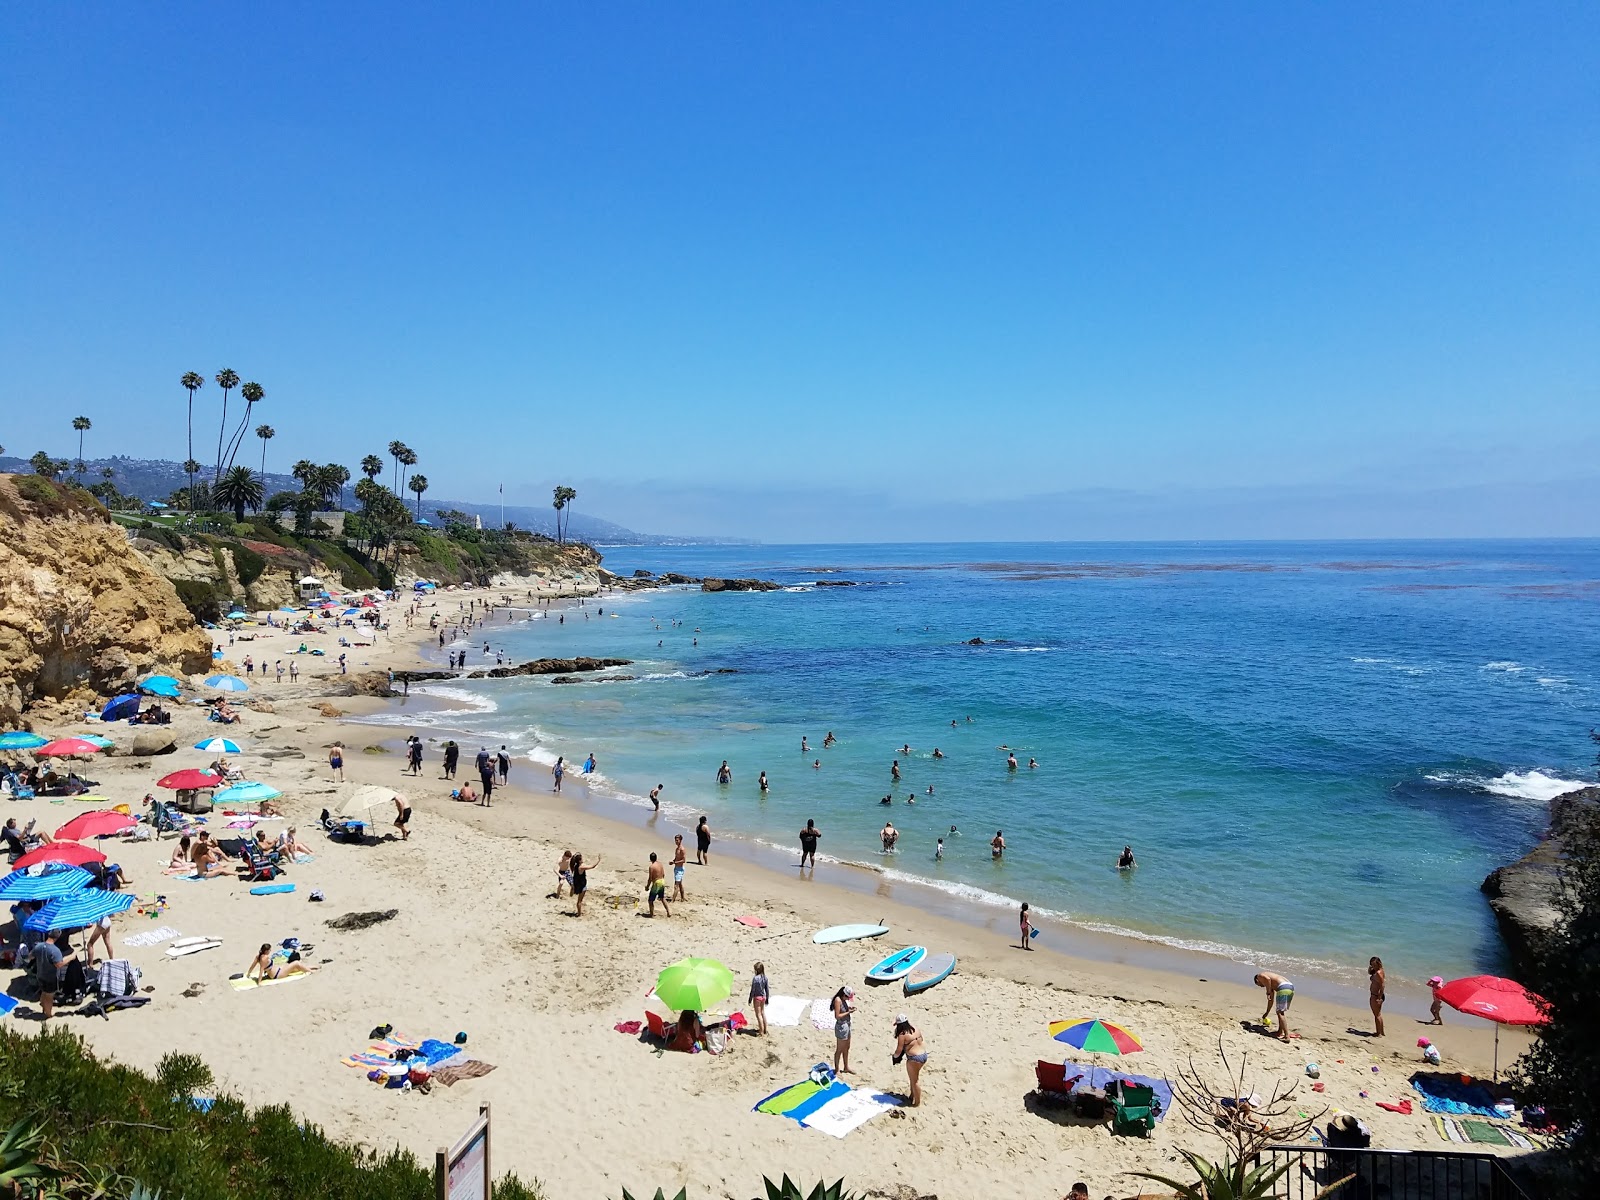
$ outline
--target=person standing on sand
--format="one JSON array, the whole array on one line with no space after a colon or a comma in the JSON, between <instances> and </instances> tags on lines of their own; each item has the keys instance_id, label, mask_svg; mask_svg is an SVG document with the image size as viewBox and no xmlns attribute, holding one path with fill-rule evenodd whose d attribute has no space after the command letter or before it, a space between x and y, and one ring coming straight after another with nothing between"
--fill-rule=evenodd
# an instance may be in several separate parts
<instances>
[{"instance_id":1,"label":"person standing on sand","mask_svg":"<svg viewBox=\"0 0 1600 1200\"><path fill-rule=\"evenodd\" d=\"M808 819L805 828L800 831L799 836L802 853L800 868L804 869L809 858L813 871L815 868L815 857L818 843L820 839L820 831L815 826L813 820Z\"/></svg>"},{"instance_id":2,"label":"person standing on sand","mask_svg":"<svg viewBox=\"0 0 1600 1200\"><path fill-rule=\"evenodd\" d=\"M1375 1023L1375 1036L1380 1038L1385 1036L1382 1008L1386 998L1386 974L1380 957L1374 956L1369 959L1369 1002Z\"/></svg>"},{"instance_id":3,"label":"person standing on sand","mask_svg":"<svg viewBox=\"0 0 1600 1200\"><path fill-rule=\"evenodd\" d=\"M1266 1026L1275 1006L1278 1026L1276 1037L1287 1044L1292 1035L1287 1019L1290 1006L1294 997L1294 985L1286 979L1270 972L1261 972L1254 975L1253 982L1267 992L1268 1003L1260 1022Z\"/></svg>"},{"instance_id":4,"label":"person standing on sand","mask_svg":"<svg viewBox=\"0 0 1600 1200\"><path fill-rule=\"evenodd\" d=\"M927 1045L923 1035L912 1024L907 1013L902 1012L896 1016L894 1031L896 1040L891 1062L897 1065L904 1059L907 1065L911 1107L919 1107L921 1102L920 1074L929 1057Z\"/></svg>"},{"instance_id":5,"label":"person standing on sand","mask_svg":"<svg viewBox=\"0 0 1600 1200\"><path fill-rule=\"evenodd\" d=\"M552 769L553 783L553 791L557 793L561 792L565 770L564 761L564 756L559 756Z\"/></svg>"},{"instance_id":6,"label":"person standing on sand","mask_svg":"<svg viewBox=\"0 0 1600 1200\"><path fill-rule=\"evenodd\" d=\"M555 892L551 894L550 898L560 899L564 885L570 886L572 876L571 871L572 851L564 850L558 863L557 870L558 881Z\"/></svg>"},{"instance_id":7,"label":"person standing on sand","mask_svg":"<svg viewBox=\"0 0 1600 1200\"><path fill-rule=\"evenodd\" d=\"M443 779L455 779L459 758L459 745L453 740L448 740L444 748L443 767Z\"/></svg>"},{"instance_id":8,"label":"person standing on sand","mask_svg":"<svg viewBox=\"0 0 1600 1200\"><path fill-rule=\"evenodd\" d=\"M1444 981L1441 976L1435 975L1428 980L1428 985L1432 993L1432 999L1430 1011L1430 1020L1426 1024L1442 1025L1442 998L1439 993L1439 989L1443 986Z\"/></svg>"},{"instance_id":9,"label":"person standing on sand","mask_svg":"<svg viewBox=\"0 0 1600 1200\"><path fill-rule=\"evenodd\" d=\"M1030 905L1025 902L1021 904L1019 917L1020 923L1020 947L1029 951L1033 950L1032 942L1033 934L1033 928L1031 924Z\"/></svg>"},{"instance_id":10,"label":"person standing on sand","mask_svg":"<svg viewBox=\"0 0 1600 1200\"><path fill-rule=\"evenodd\" d=\"M409 840L409 831L407 826L412 814L411 808L407 805L403 796L396 794L394 798L394 802L397 812L397 817L393 824L400 831L402 840Z\"/></svg>"},{"instance_id":11,"label":"person standing on sand","mask_svg":"<svg viewBox=\"0 0 1600 1200\"><path fill-rule=\"evenodd\" d=\"M598 866L601 860L598 856L592 864L585 864L581 853L575 853L571 861L572 879L571 884L575 902L574 916L581 918L587 889L587 873L589 865Z\"/></svg>"},{"instance_id":12,"label":"person standing on sand","mask_svg":"<svg viewBox=\"0 0 1600 1200\"><path fill-rule=\"evenodd\" d=\"M763 962L756 962L751 979L748 999L754 1011L756 1020L756 1035L765 1036L769 1033L766 1018L766 1008L770 992L769 984Z\"/></svg>"},{"instance_id":13,"label":"person standing on sand","mask_svg":"<svg viewBox=\"0 0 1600 1200\"><path fill-rule=\"evenodd\" d=\"M708 865L708 854L711 842L711 832L708 825L708 818L702 814L696 829L697 847L697 865Z\"/></svg>"},{"instance_id":14,"label":"person standing on sand","mask_svg":"<svg viewBox=\"0 0 1600 1200\"><path fill-rule=\"evenodd\" d=\"M342 752L342 747L336 743L330 749L328 758L331 774L340 782L344 782Z\"/></svg>"},{"instance_id":15,"label":"person standing on sand","mask_svg":"<svg viewBox=\"0 0 1600 1200\"><path fill-rule=\"evenodd\" d=\"M834 996L830 1005L835 1021L835 1033L836 1045L833 1063L835 1074L853 1073L848 1064L852 1030L851 1017L854 1011L854 989L845 984Z\"/></svg>"},{"instance_id":16,"label":"person standing on sand","mask_svg":"<svg viewBox=\"0 0 1600 1200\"><path fill-rule=\"evenodd\" d=\"M686 866L686 850L683 844L683 835L677 833L674 837L674 855L672 861L674 885L674 898L680 901L687 901L683 886Z\"/></svg>"},{"instance_id":17,"label":"person standing on sand","mask_svg":"<svg viewBox=\"0 0 1600 1200\"><path fill-rule=\"evenodd\" d=\"M475 767L480 777L492 773L493 769L489 753L485 747L481 747L475 758Z\"/></svg>"},{"instance_id":18,"label":"person standing on sand","mask_svg":"<svg viewBox=\"0 0 1600 1200\"><path fill-rule=\"evenodd\" d=\"M408 752L410 772L413 776L420 776L422 767L423 749L421 739L413 736L410 740L409 752Z\"/></svg>"},{"instance_id":19,"label":"person standing on sand","mask_svg":"<svg viewBox=\"0 0 1600 1200\"><path fill-rule=\"evenodd\" d=\"M646 886L649 909L646 916L653 918L655 906L658 900L662 905L667 917L671 916L666 893L665 871L655 852L650 852Z\"/></svg>"}]
</instances>

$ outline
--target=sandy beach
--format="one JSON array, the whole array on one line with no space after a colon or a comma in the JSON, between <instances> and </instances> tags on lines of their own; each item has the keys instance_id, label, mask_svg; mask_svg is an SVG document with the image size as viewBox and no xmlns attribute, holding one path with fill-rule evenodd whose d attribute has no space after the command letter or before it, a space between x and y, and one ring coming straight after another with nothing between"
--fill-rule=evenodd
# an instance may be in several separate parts
<instances>
[{"instance_id":1,"label":"sandy beach","mask_svg":"<svg viewBox=\"0 0 1600 1200\"><path fill-rule=\"evenodd\" d=\"M63 1017L101 1053L148 1068L173 1048L202 1054L224 1086L255 1102L287 1102L311 1121L371 1147L404 1146L424 1157L462 1130L483 1101L493 1103L496 1169L542 1180L551 1196L587 1200L688 1185L690 1195L748 1200L764 1175L836 1179L889 1196L980 1196L1000 1181L1023 1200L1053 1200L1082 1178L1095 1196L1138 1192L1129 1170L1175 1168L1179 1146L1216 1154L1221 1148L1170 1116L1144 1141L1028 1109L1036 1059L1085 1058L1048 1038L1048 1021L1096 1016L1128 1026L1145 1045L1123 1068L1162 1077L1190 1061L1220 1082L1219 1042L1233 1059L1248 1053L1255 1090L1299 1081L1302 1112L1341 1107L1370 1124L1379 1147L1446 1148L1420 1104L1407 1116L1376 1107L1408 1095L1420 1034L1434 1038L1451 1070L1489 1074L1493 1030L1447 1011L1444 1028L1424 1028L1425 997L1391 995L1386 1040L1367 1038L1368 1010L1301 995L1291 1014L1300 1039L1286 1046L1251 1029L1265 1002L1242 965L1194 957L1190 971L1071 957L1048 926L1032 955L1017 948L1014 916L983 925L931 912L883 884L875 893L775 870L713 848L709 866L687 868L687 901L648 921L638 906L650 851L670 857L672 830L663 822L610 820L551 790L546 770L519 759L489 808L451 801L437 742L429 742L421 777L406 776L396 729L347 721L400 702L333 696L338 648L323 634L326 658L302 658L299 683L257 683L232 727L206 723L202 709L180 705L172 728L179 752L148 760L105 754L84 769L114 803L137 804L165 772L211 760L191 744L218 733L241 742L244 775L283 789L282 806L315 856L289 870L295 892L257 897L233 877L194 882L162 875L175 839L105 844L141 897L167 896L165 913L117 917L113 943L158 927L221 939L222 948L172 960L156 945L127 949L154 989L150 1005L105 1021ZM667 1053L614 1025L642 1019L657 971L686 954L720 959L736 973L730 1012L744 998L752 963L764 960L774 994L810 999L857 987L852 1083L903 1093L907 1076L890 1062L893 1017L904 1009L929 1040L923 1107L883 1115L839 1140L751 1106L833 1056L833 1035L805 1018L764 1038L737 1036L723 1055ZM383 1089L341 1062L385 1022L412 1038L467 1036L468 1047L495 1071L427 1094ZM330 842L312 827L318 812L367 782L399 789L414 808L411 837L362 846ZM862 984L864 970L895 946L915 943L958 955L958 973L918 997ZM259 944L294 936L312 944L316 974L269 988L235 991L228 976L244 971ZM402 600L388 606L393 636L349 653L351 671L416 667L431 603L407 631ZM586 914L575 918L570 899L551 900L557 858L568 847L593 863ZM7 801L7 815L52 831L84 807L74 800ZM305 638L273 631L226 649L230 662L278 660ZM823 926L882 918L892 932L878 940L815 946L810 934ZM45 733L103 732L126 750L137 730L78 722L42 724ZM394 909L393 919L350 933L325 926L344 913ZM346 783L331 781L326 748L344 743ZM1502 1069L1526 1043L1518 1030L1501 1035ZM1314 1095L1304 1067L1315 1061L1326 1092ZM463 743L462 782L478 744ZM34 1015L26 1002L13 1019L25 1029ZM231 835L219 810L208 827Z\"/></svg>"}]
</instances>

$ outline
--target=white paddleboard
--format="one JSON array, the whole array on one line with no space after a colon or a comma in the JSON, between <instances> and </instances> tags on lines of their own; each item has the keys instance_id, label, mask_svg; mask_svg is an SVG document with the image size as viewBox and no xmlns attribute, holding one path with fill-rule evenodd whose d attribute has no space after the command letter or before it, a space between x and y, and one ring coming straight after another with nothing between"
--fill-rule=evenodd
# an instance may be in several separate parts
<instances>
[{"instance_id":1,"label":"white paddleboard","mask_svg":"<svg viewBox=\"0 0 1600 1200\"><path fill-rule=\"evenodd\" d=\"M819 944L828 944L875 937L888 933L889 929L886 925L876 924L849 924L825 928L814 933L813 942Z\"/></svg>"},{"instance_id":2,"label":"white paddleboard","mask_svg":"<svg viewBox=\"0 0 1600 1200\"><path fill-rule=\"evenodd\" d=\"M218 948L222 945L221 939L193 938L185 938L176 942L165 951L166 956L176 958L211 949Z\"/></svg>"}]
</instances>

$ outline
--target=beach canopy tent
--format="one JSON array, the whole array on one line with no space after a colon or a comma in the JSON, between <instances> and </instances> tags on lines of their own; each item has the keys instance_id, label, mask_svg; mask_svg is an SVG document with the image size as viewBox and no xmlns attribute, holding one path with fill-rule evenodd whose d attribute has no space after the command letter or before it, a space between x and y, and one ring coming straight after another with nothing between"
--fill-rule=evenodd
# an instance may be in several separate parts
<instances>
[{"instance_id":1,"label":"beach canopy tent","mask_svg":"<svg viewBox=\"0 0 1600 1200\"><path fill-rule=\"evenodd\" d=\"M26 920L23 927L28 930L45 931L79 929L99 921L104 917L126 910L134 905L135 897L127 892L110 892L94 889L64 895L52 900Z\"/></svg>"},{"instance_id":2,"label":"beach canopy tent","mask_svg":"<svg viewBox=\"0 0 1600 1200\"><path fill-rule=\"evenodd\" d=\"M214 789L220 787L224 782L221 776L201 770L192 768L172 772L157 781L157 786L171 790L197 790Z\"/></svg>"},{"instance_id":3,"label":"beach canopy tent","mask_svg":"<svg viewBox=\"0 0 1600 1200\"><path fill-rule=\"evenodd\" d=\"M0 750L23 750L32 749L46 744L49 739L28 731L14 730L0 734Z\"/></svg>"},{"instance_id":4,"label":"beach canopy tent","mask_svg":"<svg viewBox=\"0 0 1600 1200\"><path fill-rule=\"evenodd\" d=\"M244 692L249 690L249 685L242 679L236 676L228 674L219 674L208 677L204 680L206 686L215 690L227 692Z\"/></svg>"},{"instance_id":5,"label":"beach canopy tent","mask_svg":"<svg viewBox=\"0 0 1600 1200\"><path fill-rule=\"evenodd\" d=\"M217 737L203 740L194 744L194 749L211 753L226 754L239 754L241 750L238 744L227 738Z\"/></svg>"},{"instance_id":6,"label":"beach canopy tent","mask_svg":"<svg viewBox=\"0 0 1600 1200\"><path fill-rule=\"evenodd\" d=\"M69 737L53 740L38 747L33 751L35 758L63 757L84 757L99 753L104 748L83 738Z\"/></svg>"},{"instance_id":7,"label":"beach canopy tent","mask_svg":"<svg viewBox=\"0 0 1600 1200\"><path fill-rule=\"evenodd\" d=\"M655 989L656 997L669 1008L679 1011L688 1009L702 1012L728 998L732 991L733 977L731 970L719 961L713 959L689 957L662 970L658 976Z\"/></svg>"},{"instance_id":8,"label":"beach canopy tent","mask_svg":"<svg viewBox=\"0 0 1600 1200\"><path fill-rule=\"evenodd\" d=\"M19 870L41 863L52 862L81 866L90 862L105 862L106 856L103 852L76 842L64 841L44 844L24 854L15 860L14 867Z\"/></svg>"},{"instance_id":9,"label":"beach canopy tent","mask_svg":"<svg viewBox=\"0 0 1600 1200\"><path fill-rule=\"evenodd\" d=\"M152 675L147 677L138 684L138 689L145 694L174 699L180 696L180 684L178 680L168 675Z\"/></svg>"},{"instance_id":10,"label":"beach canopy tent","mask_svg":"<svg viewBox=\"0 0 1600 1200\"><path fill-rule=\"evenodd\" d=\"M281 791L267 784L258 782L239 782L214 795L213 802L225 806L257 803L276 799L283 795Z\"/></svg>"},{"instance_id":11,"label":"beach canopy tent","mask_svg":"<svg viewBox=\"0 0 1600 1200\"><path fill-rule=\"evenodd\" d=\"M124 693L113 698L103 707L100 717L102 722L116 722L126 720L137 714L142 698L136 693Z\"/></svg>"},{"instance_id":12,"label":"beach canopy tent","mask_svg":"<svg viewBox=\"0 0 1600 1200\"><path fill-rule=\"evenodd\" d=\"M1544 999L1513 980L1486 975L1455 979L1435 989L1435 994L1446 1003L1461 1012L1487 1019L1495 1023L1494 1079L1498 1079L1498 1038L1500 1025L1539 1026L1549 1023L1548 1004Z\"/></svg>"},{"instance_id":13,"label":"beach canopy tent","mask_svg":"<svg viewBox=\"0 0 1600 1200\"><path fill-rule=\"evenodd\" d=\"M38 873L25 869L15 870L0 880L0 899L8 903L23 900L46 900L80 891L88 887L93 877L91 873L79 866L65 865Z\"/></svg>"},{"instance_id":14,"label":"beach canopy tent","mask_svg":"<svg viewBox=\"0 0 1600 1200\"><path fill-rule=\"evenodd\" d=\"M75 817L56 830L53 836L58 840L65 839L78 840L88 837L102 837L124 832L134 827L138 823L130 814L113 809L88 811Z\"/></svg>"}]
</instances>

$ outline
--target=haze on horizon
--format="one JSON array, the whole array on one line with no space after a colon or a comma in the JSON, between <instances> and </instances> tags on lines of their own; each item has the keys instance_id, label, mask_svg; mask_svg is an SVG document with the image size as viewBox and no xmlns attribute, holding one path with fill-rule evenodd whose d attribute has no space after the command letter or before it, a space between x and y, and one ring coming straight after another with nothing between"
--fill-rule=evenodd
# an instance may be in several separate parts
<instances>
[{"instance_id":1,"label":"haze on horizon","mask_svg":"<svg viewBox=\"0 0 1600 1200\"><path fill-rule=\"evenodd\" d=\"M231 368L265 386L273 470L304 457L352 464L398 437L417 449L434 497L546 505L554 482L578 487L578 510L640 530L783 541L1600 535L1600 9L1590 6L1027 8L578 8L351 4L246 10L180 3L153 10L14 5L0 19L0 442L10 454L71 451L73 415L93 418L84 454L184 458L184 371ZM213 385L197 396L197 429L214 428L221 397Z\"/></svg>"}]
</instances>

